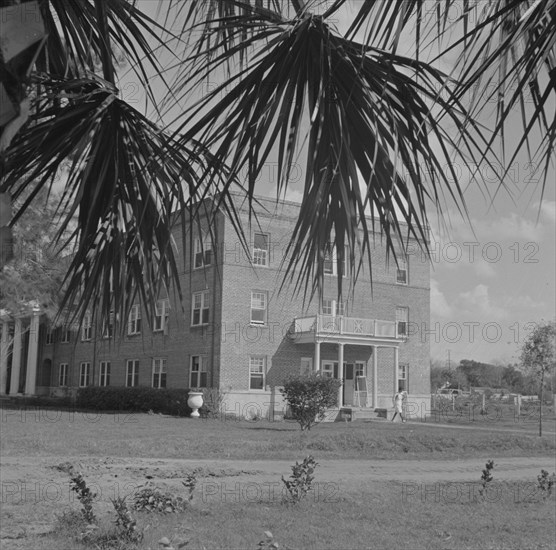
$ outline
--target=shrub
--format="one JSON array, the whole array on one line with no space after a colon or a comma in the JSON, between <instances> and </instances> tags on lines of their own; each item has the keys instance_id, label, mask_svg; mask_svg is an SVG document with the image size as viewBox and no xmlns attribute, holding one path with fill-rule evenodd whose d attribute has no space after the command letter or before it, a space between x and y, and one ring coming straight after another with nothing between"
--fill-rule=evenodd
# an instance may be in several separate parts
<instances>
[{"instance_id":1,"label":"shrub","mask_svg":"<svg viewBox=\"0 0 556 550\"><path fill-rule=\"evenodd\" d=\"M204 418L219 418L222 413L222 407L225 396L225 392L217 388L202 388L203 396L203 405L199 410L200 415Z\"/></svg>"},{"instance_id":2,"label":"shrub","mask_svg":"<svg viewBox=\"0 0 556 550\"><path fill-rule=\"evenodd\" d=\"M537 487L541 492L543 499L547 498L551 495L553 486L554 486L556 479L556 474L549 475L548 471L541 469L541 474L537 476Z\"/></svg>"},{"instance_id":3,"label":"shrub","mask_svg":"<svg viewBox=\"0 0 556 550\"><path fill-rule=\"evenodd\" d=\"M151 412L180 416L188 416L191 412L191 408L186 404L190 389L158 389L145 386L129 387L103 387L89 386L78 390L76 403L77 407L86 409L106 411L118 411Z\"/></svg>"},{"instance_id":4,"label":"shrub","mask_svg":"<svg viewBox=\"0 0 556 550\"><path fill-rule=\"evenodd\" d=\"M111 500L117 515L115 522L120 531L119 533L120 537L127 541L134 543L140 542L143 538L143 532L138 528L137 523L128 508L126 503L125 498L120 497Z\"/></svg>"},{"instance_id":5,"label":"shrub","mask_svg":"<svg viewBox=\"0 0 556 550\"><path fill-rule=\"evenodd\" d=\"M311 426L324 418L326 409L336 406L339 388L341 387L341 381L333 378L326 378L317 374L313 374L308 376L298 376L289 378L285 383L283 389L280 390L287 402L289 406L292 418L296 420L300 425L302 430L310 430Z\"/></svg>"},{"instance_id":6,"label":"shrub","mask_svg":"<svg viewBox=\"0 0 556 550\"><path fill-rule=\"evenodd\" d=\"M287 501L293 503L297 503L302 500L311 489L314 478L313 474L318 464L311 455L310 455L305 458L301 464L297 462L292 468L292 474L289 480L286 480L282 475L282 480L288 492Z\"/></svg>"},{"instance_id":7,"label":"shrub","mask_svg":"<svg viewBox=\"0 0 556 550\"><path fill-rule=\"evenodd\" d=\"M97 495L90 490L85 481L81 473L73 471L73 468L70 472L70 482L71 490L75 492L82 506L81 512L85 521L89 524L97 524L96 517L93 510L93 502Z\"/></svg>"},{"instance_id":8,"label":"shrub","mask_svg":"<svg viewBox=\"0 0 556 550\"><path fill-rule=\"evenodd\" d=\"M494 469L495 465L493 460L488 460L485 465L485 467L482 471L481 480L481 487L479 490L480 495L484 498L486 497L486 493L488 484L493 481L492 470Z\"/></svg>"},{"instance_id":9,"label":"shrub","mask_svg":"<svg viewBox=\"0 0 556 550\"><path fill-rule=\"evenodd\" d=\"M154 513L174 513L183 512L187 507L188 502L182 496L176 496L169 492L166 492L159 488L151 486L147 486L135 493L134 500L134 509L138 511L142 511Z\"/></svg>"}]
</instances>

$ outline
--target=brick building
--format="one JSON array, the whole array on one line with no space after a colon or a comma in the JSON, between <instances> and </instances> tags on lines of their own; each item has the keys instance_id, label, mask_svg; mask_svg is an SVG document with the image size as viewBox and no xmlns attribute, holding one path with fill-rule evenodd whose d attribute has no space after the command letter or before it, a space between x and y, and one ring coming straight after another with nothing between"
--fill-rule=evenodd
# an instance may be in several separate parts
<instances>
[{"instance_id":1,"label":"brick building","mask_svg":"<svg viewBox=\"0 0 556 550\"><path fill-rule=\"evenodd\" d=\"M244 250L229 219L220 212L209 230L205 219L194 230L192 255L181 259L181 283L184 296L183 308L173 296L160 299L150 328L139 305L134 306L126 322L125 337L118 339L113 326L94 326L87 317L79 330L66 327L49 327L37 308L15 318L2 316L1 392L61 395L87 385L148 386L186 388L214 387L224 392L226 410L242 416L265 415L284 410L278 389L288 374L317 371L344 381L339 400L343 407L390 408L394 391L400 386L408 392L409 414L421 415L430 403L429 343L411 332L410 327L429 325L429 263L416 254L387 263L386 250L378 234L372 242L372 291L369 270L360 273L355 287L341 302L337 295L337 267L332 248L324 257L325 280L322 295L304 303L302 296L296 296L290 286L278 292L282 278L280 264L300 209L298 203L260 199L256 207L258 222L249 226L247 205L237 205L250 245L250 256ZM174 233L180 250L181 230ZM408 250L417 250L416 243L409 243Z\"/></svg>"}]
</instances>

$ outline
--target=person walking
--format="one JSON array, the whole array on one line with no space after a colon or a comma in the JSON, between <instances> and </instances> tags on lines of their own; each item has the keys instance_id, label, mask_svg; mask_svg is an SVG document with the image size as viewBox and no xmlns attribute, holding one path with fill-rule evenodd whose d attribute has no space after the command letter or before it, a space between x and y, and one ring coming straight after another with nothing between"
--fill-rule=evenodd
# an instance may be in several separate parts
<instances>
[{"instance_id":1,"label":"person walking","mask_svg":"<svg viewBox=\"0 0 556 550\"><path fill-rule=\"evenodd\" d=\"M393 422L397 415L399 414L402 422L406 422L403 415L403 401L405 396L403 391L400 388L397 393L394 395L393 400L394 408L395 412L391 420Z\"/></svg>"}]
</instances>

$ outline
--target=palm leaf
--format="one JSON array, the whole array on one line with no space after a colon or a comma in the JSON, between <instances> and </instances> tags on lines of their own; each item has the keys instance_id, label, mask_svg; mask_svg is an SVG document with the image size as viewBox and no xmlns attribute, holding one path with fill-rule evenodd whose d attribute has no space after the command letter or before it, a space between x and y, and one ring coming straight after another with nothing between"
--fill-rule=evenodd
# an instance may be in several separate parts
<instances>
[{"instance_id":1,"label":"palm leaf","mask_svg":"<svg viewBox=\"0 0 556 550\"><path fill-rule=\"evenodd\" d=\"M180 220L184 226L185 208L193 212L188 223L193 223L197 214L194 202L209 191L198 174L211 174L201 146L197 145L194 152L186 145L175 146L159 128L97 81L84 79L80 81L41 82L46 93L59 97L72 97L62 106L53 106L38 110L31 123L15 140L7 156L3 186L16 199L25 192L30 196L16 213L14 223L42 187L52 185L64 163L72 159L59 209L65 216L60 232L75 224L74 239L78 244L65 280L66 290L62 307L81 319L89 308L98 319L106 319L114 311L124 320L138 294L146 308L148 319L152 319L152 307L159 294L174 289L180 297L179 274L172 236L173 225ZM218 173L210 180L218 182ZM182 212L181 217L175 215L176 210Z\"/></svg>"},{"instance_id":2,"label":"palm leaf","mask_svg":"<svg viewBox=\"0 0 556 550\"><path fill-rule=\"evenodd\" d=\"M476 125L467 126L468 116L446 84L447 77L426 64L345 39L333 33L321 17L307 17L281 24L270 21L259 26L257 34L223 53L218 53L221 45L215 42L209 62L203 54L194 54L190 60L200 68L193 76L204 78L203 71L216 74L227 60L253 47L256 53L244 67L188 110L181 122L185 140L195 138L214 151L215 159L229 164L231 176L247 173L248 198L255 194L255 182L272 149L278 150L278 169L277 198L287 190L291 167L305 128L309 126L304 194L298 221L287 252L286 274L295 279L296 287L312 293L323 286L322 254L330 241L338 247L338 264L343 264L345 243L350 247L350 272L359 273L363 255L368 261L368 270L372 269L367 215L376 216L385 235L388 249L392 254L411 236L427 243L427 200L440 207L443 193L449 193L464 211L463 194L454 172L445 170L452 165L456 139L436 121L445 116L461 133L460 155L475 158L487 142ZM230 33L239 31L236 20L224 18L219 23ZM448 89L448 100L438 96L439 86ZM357 266L353 251L358 247L361 254ZM442 153L438 155L434 141L439 142Z\"/></svg>"}]
</instances>

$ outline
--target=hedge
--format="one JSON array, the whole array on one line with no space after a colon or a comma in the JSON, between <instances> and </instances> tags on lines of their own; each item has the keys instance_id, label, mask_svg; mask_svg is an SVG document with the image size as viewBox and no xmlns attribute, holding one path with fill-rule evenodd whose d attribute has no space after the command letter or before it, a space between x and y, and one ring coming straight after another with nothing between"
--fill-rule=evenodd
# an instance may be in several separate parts
<instances>
[{"instance_id":1,"label":"hedge","mask_svg":"<svg viewBox=\"0 0 556 550\"><path fill-rule=\"evenodd\" d=\"M188 416L193 411L187 404L189 389L157 389L147 386L125 387L106 387L91 386L78 389L76 400L76 407L85 409L107 411L116 411L151 412L179 416Z\"/></svg>"}]
</instances>

